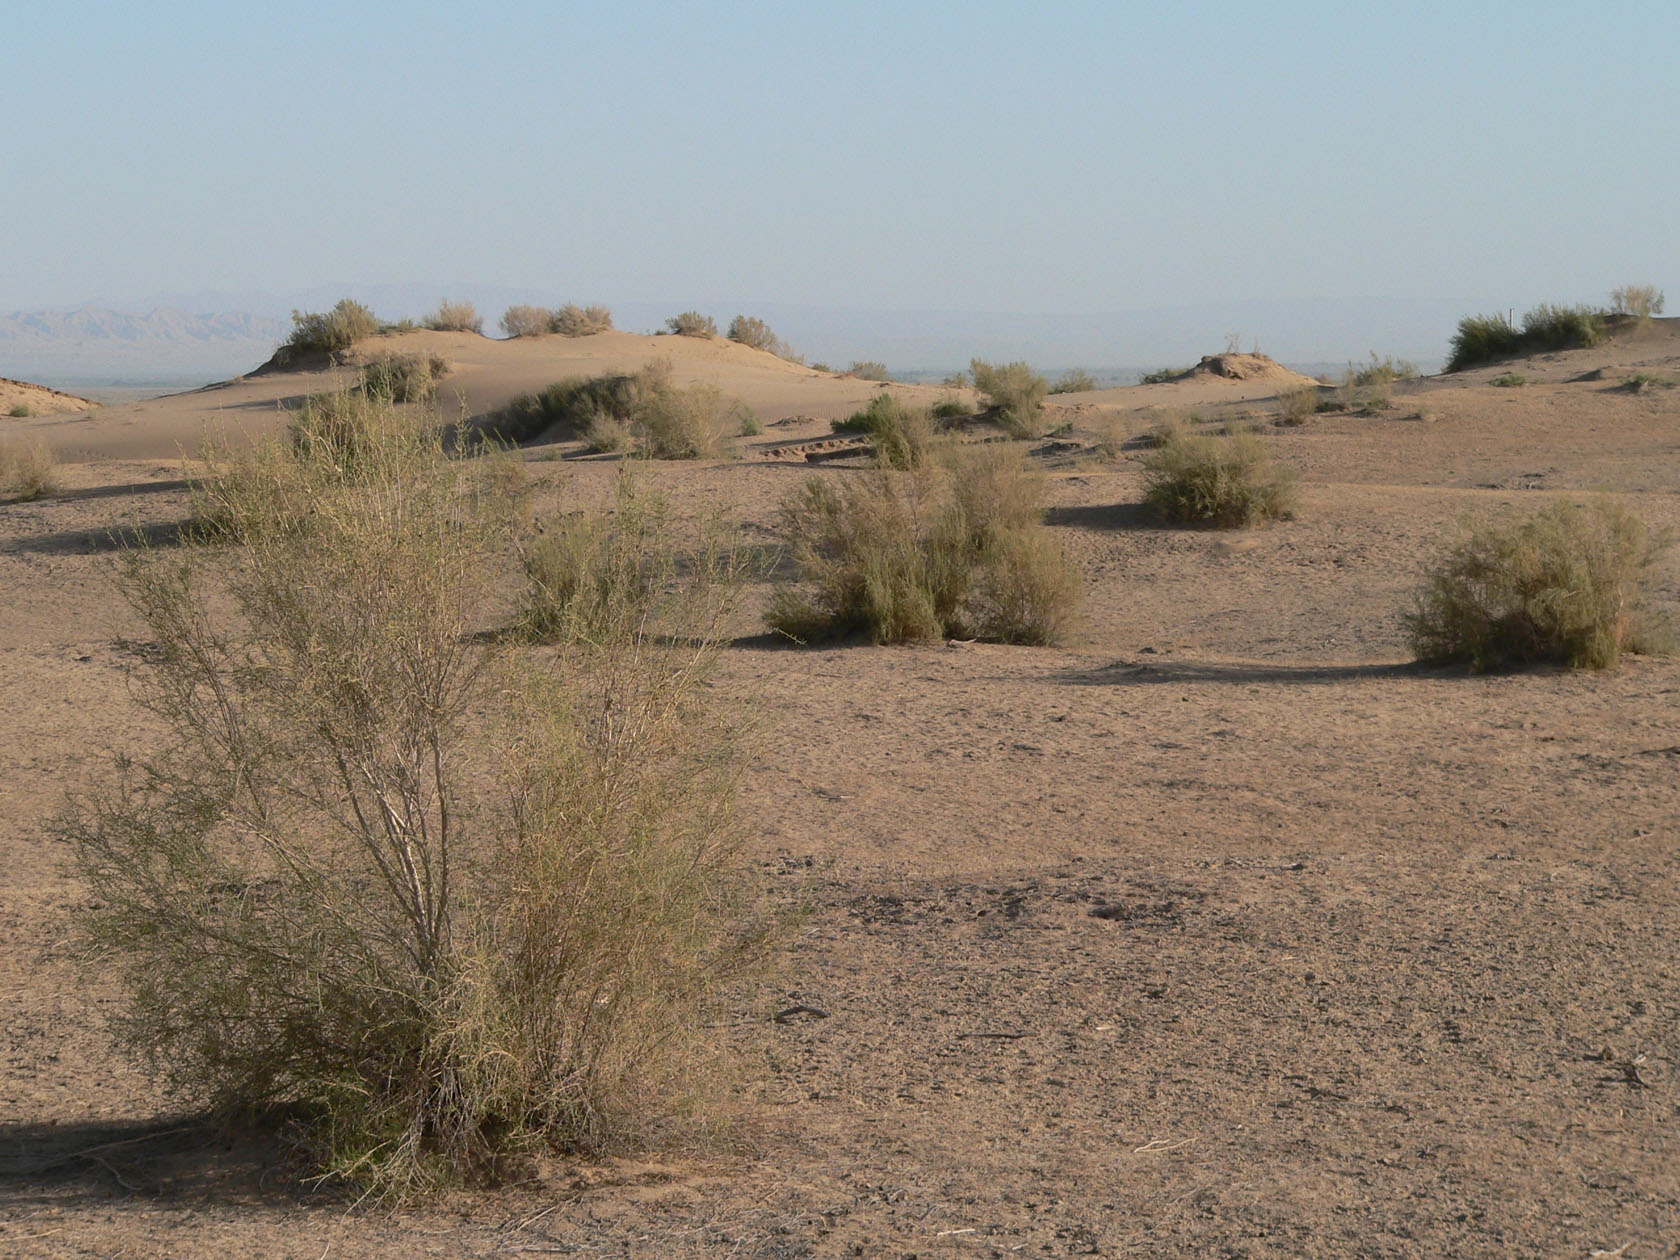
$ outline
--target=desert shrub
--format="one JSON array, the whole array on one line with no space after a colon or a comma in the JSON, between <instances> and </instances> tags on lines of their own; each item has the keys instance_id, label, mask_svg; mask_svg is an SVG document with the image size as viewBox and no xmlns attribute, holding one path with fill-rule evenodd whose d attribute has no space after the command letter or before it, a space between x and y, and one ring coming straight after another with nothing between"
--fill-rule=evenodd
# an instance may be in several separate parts
<instances>
[{"instance_id":1,"label":"desert shrub","mask_svg":"<svg viewBox=\"0 0 1680 1260\"><path fill-rule=\"evenodd\" d=\"M449 373L448 361L437 356L418 354L385 354L372 357L361 366L359 387L363 393L397 403L430 402L436 395L438 383Z\"/></svg>"},{"instance_id":2,"label":"desert shrub","mask_svg":"<svg viewBox=\"0 0 1680 1260\"><path fill-rule=\"evenodd\" d=\"M629 426L646 396L670 385L670 365L662 359L648 364L635 373L608 373L593 377L570 377L554 383L536 394L517 397L489 426L494 435L510 442L527 442L553 429L567 436L581 436L600 420Z\"/></svg>"},{"instance_id":3,"label":"desert shrub","mask_svg":"<svg viewBox=\"0 0 1680 1260\"><path fill-rule=\"evenodd\" d=\"M1527 382L1526 376L1518 373L1505 373L1488 381L1491 386L1503 388L1512 388L1525 386Z\"/></svg>"},{"instance_id":4,"label":"desert shrub","mask_svg":"<svg viewBox=\"0 0 1680 1260\"><path fill-rule=\"evenodd\" d=\"M1364 373L1350 365L1342 377L1336 399L1343 411L1376 413L1388 410L1392 405L1392 378L1380 373Z\"/></svg>"},{"instance_id":5,"label":"desert shrub","mask_svg":"<svg viewBox=\"0 0 1680 1260\"><path fill-rule=\"evenodd\" d=\"M929 412L930 416L936 423L965 418L974 414L974 408L964 400L954 397L944 397L933 404Z\"/></svg>"},{"instance_id":6,"label":"desert shrub","mask_svg":"<svg viewBox=\"0 0 1680 1260\"><path fill-rule=\"evenodd\" d=\"M743 406L738 413L739 419L738 436L747 437L760 436L765 431L762 422L756 413Z\"/></svg>"},{"instance_id":7,"label":"desert shrub","mask_svg":"<svg viewBox=\"0 0 1680 1260\"><path fill-rule=\"evenodd\" d=\"M751 411L707 383L678 387L672 383L670 363L659 359L630 374L611 373L589 378L573 377L559 381L537 394L518 397L486 427L496 438L524 443L554 429L568 437L581 437L596 451L634 451L658 458L713 458L729 453L731 436L740 428Z\"/></svg>"},{"instance_id":8,"label":"desert shrub","mask_svg":"<svg viewBox=\"0 0 1680 1260\"><path fill-rule=\"evenodd\" d=\"M729 340L757 349L779 354L781 343L767 323L760 319L738 314L730 323L727 336Z\"/></svg>"},{"instance_id":9,"label":"desert shrub","mask_svg":"<svg viewBox=\"0 0 1680 1260\"><path fill-rule=\"evenodd\" d=\"M640 449L649 456L670 459L716 458L730 453L730 436L741 427L741 405L726 398L717 387L703 382L679 388L667 382L645 391L631 419Z\"/></svg>"},{"instance_id":10,"label":"desert shrub","mask_svg":"<svg viewBox=\"0 0 1680 1260\"><path fill-rule=\"evenodd\" d=\"M610 415L602 414L591 418L583 432L582 438L588 450L597 454L620 454L634 452L636 440L634 428L630 422Z\"/></svg>"},{"instance_id":11,"label":"desert shrub","mask_svg":"<svg viewBox=\"0 0 1680 1260\"><path fill-rule=\"evenodd\" d=\"M1636 515L1615 500L1599 499L1584 506L1560 502L1526 514L1510 511L1494 519L1467 523L1441 563L1427 576L1405 621L1412 649L1421 661L1467 663L1475 672L1549 662L1580 668L1612 667L1623 652L1648 652L1664 644L1665 630L1644 600L1643 585L1667 538L1653 536Z\"/></svg>"},{"instance_id":12,"label":"desert shrub","mask_svg":"<svg viewBox=\"0 0 1680 1260\"><path fill-rule=\"evenodd\" d=\"M838 484L813 476L783 507L783 524L801 580L799 588L778 590L766 620L773 630L804 642L864 632L877 642L905 642L941 637L980 637L1004 642L1051 643L1065 637L1076 619L1082 594L1079 574L1043 523L1042 475L1029 471L1019 452L1003 447L954 448L910 473L878 469Z\"/></svg>"},{"instance_id":13,"label":"desert shrub","mask_svg":"<svg viewBox=\"0 0 1680 1260\"><path fill-rule=\"evenodd\" d=\"M28 418L34 414L32 408L26 403L19 403L14 405L9 409L8 414L11 418Z\"/></svg>"},{"instance_id":14,"label":"desert shrub","mask_svg":"<svg viewBox=\"0 0 1680 1260\"><path fill-rule=\"evenodd\" d=\"M368 307L347 297L339 301L328 313L307 313L294 310L292 314L293 330L281 349L287 357L313 353L337 353L347 349L359 340L376 335L383 329L381 323Z\"/></svg>"},{"instance_id":15,"label":"desert shrub","mask_svg":"<svg viewBox=\"0 0 1680 1260\"><path fill-rule=\"evenodd\" d=\"M932 441L935 425L928 409L911 406L892 394L883 392L875 396L866 407L844 419L831 422L834 432L853 432L867 434L872 440L877 459L883 466L902 469L918 467L925 461Z\"/></svg>"},{"instance_id":16,"label":"desert shrub","mask_svg":"<svg viewBox=\"0 0 1680 1260\"><path fill-rule=\"evenodd\" d=\"M889 382L893 379L887 367L879 361L867 360L853 360L845 374L858 379L882 382Z\"/></svg>"},{"instance_id":17,"label":"desert shrub","mask_svg":"<svg viewBox=\"0 0 1680 1260\"><path fill-rule=\"evenodd\" d=\"M1062 374L1048 392L1052 394L1063 394L1095 391L1098 387L1095 378L1082 369L1070 369Z\"/></svg>"},{"instance_id":18,"label":"desert shrub","mask_svg":"<svg viewBox=\"0 0 1680 1260\"><path fill-rule=\"evenodd\" d=\"M971 384L971 379L968 373L964 371L960 371L946 375L941 384L946 388L955 389L969 388Z\"/></svg>"},{"instance_id":19,"label":"desert shrub","mask_svg":"<svg viewBox=\"0 0 1680 1260\"><path fill-rule=\"evenodd\" d=\"M827 362L821 361L814 361L809 365L812 371L827 373L832 372L832 367Z\"/></svg>"},{"instance_id":20,"label":"desert shrub","mask_svg":"<svg viewBox=\"0 0 1680 1260\"><path fill-rule=\"evenodd\" d=\"M1420 370L1416 364L1404 359L1396 360L1391 356L1380 358L1372 351L1369 363L1357 369L1350 368L1354 375L1356 385L1363 386L1390 384L1398 380L1410 380L1420 377Z\"/></svg>"},{"instance_id":21,"label":"desert shrub","mask_svg":"<svg viewBox=\"0 0 1680 1260\"><path fill-rule=\"evenodd\" d=\"M1638 394L1657 387L1673 387L1674 381L1651 373L1639 372L1628 377L1616 388L1621 391Z\"/></svg>"},{"instance_id":22,"label":"desert shrub","mask_svg":"<svg viewBox=\"0 0 1680 1260\"><path fill-rule=\"evenodd\" d=\"M1522 330L1523 349L1552 351L1589 347L1598 343L1604 335L1604 311L1591 307L1542 304L1524 314Z\"/></svg>"},{"instance_id":23,"label":"desert shrub","mask_svg":"<svg viewBox=\"0 0 1680 1260\"><path fill-rule=\"evenodd\" d=\"M514 338L542 335L551 331L554 313L543 307L532 305L514 305L507 308L500 320L500 326L507 335Z\"/></svg>"},{"instance_id":24,"label":"desert shrub","mask_svg":"<svg viewBox=\"0 0 1680 1260\"><path fill-rule=\"evenodd\" d=\"M711 338L719 335L715 321L710 317L695 311L685 311L667 320L667 328L670 333L675 335L704 338Z\"/></svg>"},{"instance_id":25,"label":"desert shrub","mask_svg":"<svg viewBox=\"0 0 1680 1260\"><path fill-rule=\"evenodd\" d=\"M0 493L14 501L32 501L58 492L60 481L50 449L41 440L0 439Z\"/></svg>"},{"instance_id":26,"label":"desert shrub","mask_svg":"<svg viewBox=\"0 0 1680 1260\"><path fill-rule=\"evenodd\" d=\"M1277 424L1291 427L1300 426L1317 413L1320 400L1318 388L1311 384L1303 384L1280 391L1278 398Z\"/></svg>"},{"instance_id":27,"label":"desert shrub","mask_svg":"<svg viewBox=\"0 0 1680 1260\"><path fill-rule=\"evenodd\" d=\"M1169 383L1180 379L1188 374L1191 368L1166 367L1140 374L1139 383L1143 385L1151 385Z\"/></svg>"},{"instance_id":28,"label":"desert shrub","mask_svg":"<svg viewBox=\"0 0 1680 1260\"><path fill-rule=\"evenodd\" d=\"M1044 399L1049 389L1047 381L1022 360L996 366L982 359L973 359L970 366L976 389L985 397L993 413L1005 430L1015 437L1032 437L1038 435Z\"/></svg>"},{"instance_id":29,"label":"desert shrub","mask_svg":"<svg viewBox=\"0 0 1680 1260\"><path fill-rule=\"evenodd\" d=\"M435 331L457 331L483 334L483 320L471 301L451 301L445 297L433 312L426 316L424 323L426 328Z\"/></svg>"},{"instance_id":30,"label":"desert shrub","mask_svg":"<svg viewBox=\"0 0 1680 1260\"><path fill-rule=\"evenodd\" d=\"M602 305L583 307L569 303L549 313L549 331L569 337L589 336L612 330L613 324L610 309Z\"/></svg>"},{"instance_id":31,"label":"desert shrub","mask_svg":"<svg viewBox=\"0 0 1680 1260\"><path fill-rule=\"evenodd\" d=\"M1176 426L1164 432L1159 446L1145 459L1145 502L1168 523L1232 528L1249 526L1263 520L1290 518L1294 512L1293 483L1288 471L1272 463L1264 441L1250 433L1221 436L1190 433Z\"/></svg>"},{"instance_id":32,"label":"desert shrub","mask_svg":"<svg viewBox=\"0 0 1680 1260\"><path fill-rule=\"evenodd\" d=\"M330 444L284 443L212 470L200 490L240 525L214 565L195 552L127 555L122 590L161 648L138 695L170 735L155 754L120 763L116 786L76 806L59 824L91 893L79 916L91 956L125 991L114 1031L184 1097L238 1114L282 1108L321 1169L399 1194L541 1149L602 1150L631 1139L661 1100L675 1096L696 1057L697 1013L762 943L739 897L729 803L736 774L725 723L707 715L706 681L719 644L719 602L677 596L658 637L632 624L531 660L475 636L506 530L506 500L485 484L486 460L447 459L436 430L369 403L368 442L350 476Z\"/></svg>"},{"instance_id":33,"label":"desert shrub","mask_svg":"<svg viewBox=\"0 0 1680 1260\"><path fill-rule=\"evenodd\" d=\"M1665 303L1664 292L1651 285L1625 285L1611 291L1612 313L1628 316L1643 321L1662 314Z\"/></svg>"},{"instance_id":34,"label":"desert shrub","mask_svg":"<svg viewBox=\"0 0 1680 1260\"><path fill-rule=\"evenodd\" d=\"M1488 362L1516 355L1521 350L1521 335L1505 316L1470 316L1461 319L1451 344L1445 371L1456 372Z\"/></svg>"}]
</instances>

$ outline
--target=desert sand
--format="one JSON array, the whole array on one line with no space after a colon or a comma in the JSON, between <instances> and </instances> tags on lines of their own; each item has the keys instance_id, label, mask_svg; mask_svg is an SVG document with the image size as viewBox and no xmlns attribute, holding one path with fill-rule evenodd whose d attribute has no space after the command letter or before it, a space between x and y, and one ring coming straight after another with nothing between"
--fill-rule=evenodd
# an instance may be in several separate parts
<instances>
[{"instance_id":1,"label":"desert sand","mask_svg":"<svg viewBox=\"0 0 1680 1260\"><path fill-rule=\"evenodd\" d=\"M332 373L267 371L185 395L0 424L47 440L65 463L63 494L0 508L0 694L8 721L0 745L0 1253L19 1256L409 1257L537 1253L624 1256L847 1256L1660 1257L1680 1254L1680 660L1636 657L1603 676L1547 670L1483 678L1410 664L1400 621L1423 566L1459 516L1614 489L1656 527L1680 528L1680 388L1620 389L1635 371L1680 378L1680 321L1660 320L1597 347L1398 385L1389 409L1272 429L1280 379L1214 375L1050 399L1057 436L1030 445L1053 479L1049 518L1085 572L1087 621L1071 646L793 647L762 634L763 585L743 609L722 681L768 724L743 800L757 870L770 885L806 888L815 908L774 991L715 1034L741 1049L736 1136L721 1148L677 1146L614 1162L551 1161L529 1182L390 1213L297 1180L262 1137L207 1129L114 1052L101 1020L118 995L69 956L69 914L83 895L48 832L65 795L109 779L113 753L156 738L125 683L146 649L110 582L117 529L168 544L190 509L182 461L210 424L258 437L284 424L278 404L327 386ZM443 413L479 415L563 376L671 358L677 381L712 380L763 419L736 459L649 468L682 513L727 506L749 539L773 545L777 504L807 476L846 476L845 460L813 465L804 454L882 385L814 372L725 342L622 334L507 342L420 331L376 345L444 357ZM1163 529L1140 511L1139 442L1103 459L1098 440L1142 432L1168 412L1260 426L1302 486L1298 519L1239 534ZM617 464L553 441L525 451L539 513L606 492ZM1680 564L1669 554L1657 596L1680 598Z\"/></svg>"}]
</instances>

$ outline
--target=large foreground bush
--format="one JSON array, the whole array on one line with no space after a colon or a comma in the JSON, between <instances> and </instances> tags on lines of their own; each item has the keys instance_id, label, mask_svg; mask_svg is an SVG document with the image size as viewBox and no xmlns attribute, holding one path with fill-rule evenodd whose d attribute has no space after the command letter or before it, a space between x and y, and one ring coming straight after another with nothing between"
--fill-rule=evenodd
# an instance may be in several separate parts
<instances>
[{"instance_id":1,"label":"large foreground bush","mask_svg":"<svg viewBox=\"0 0 1680 1260\"><path fill-rule=\"evenodd\" d=\"M1586 669L1614 666L1622 653L1651 651L1665 644L1667 632L1645 601L1643 588L1652 565L1668 539L1652 535L1637 516L1615 500L1596 500L1584 506L1561 502L1524 515L1512 511L1492 520L1466 525L1460 538L1424 583L1405 622L1413 651L1421 661L1462 662L1479 671L1550 662Z\"/></svg>"},{"instance_id":2,"label":"large foreground bush","mask_svg":"<svg viewBox=\"0 0 1680 1260\"><path fill-rule=\"evenodd\" d=\"M718 642L717 602L671 597L672 615L524 659L480 636L508 510L480 461L447 459L435 434L366 399L360 411L301 425L290 441L214 467L200 489L228 524L225 549L127 556L122 587L158 649L139 696L168 732L162 747L122 765L118 783L63 820L89 891L80 921L102 974L116 977L126 996L114 1019L119 1036L185 1098L236 1113L283 1110L321 1168L397 1193L453 1174L497 1171L507 1159L539 1147L596 1150L631 1140L645 1121L678 1109L699 1048L698 1013L759 942L737 901L730 805L734 771L723 724L706 714L705 685Z\"/></svg>"},{"instance_id":3,"label":"large foreground bush","mask_svg":"<svg viewBox=\"0 0 1680 1260\"><path fill-rule=\"evenodd\" d=\"M802 642L864 632L877 642L892 643L948 637L1040 644L1061 641L1075 623L1082 600L1081 576L1043 522L1043 476L1029 470L1019 452L1002 446L946 448L936 459L909 473L882 468L838 482L813 476L784 506L782 516L802 584L778 592L767 619L771 629Z\"/></svg>"},{"instance_id":4,"label":"large foreground bush","mask_svg":"<svg viewBox=\"0 0 1680 1260\"><path fill-rule=\"evenodd\" d=\"M1272 519L1287 519L1293 515L1295 503L1291 473L1272 461L1264 441L1250 432L1225 435L1191 433L1175 423L1162 430L1157 447L1144 460L1146 504L1164 521L1174 524L1237 528Z\"/></svg>"}]
</instances>

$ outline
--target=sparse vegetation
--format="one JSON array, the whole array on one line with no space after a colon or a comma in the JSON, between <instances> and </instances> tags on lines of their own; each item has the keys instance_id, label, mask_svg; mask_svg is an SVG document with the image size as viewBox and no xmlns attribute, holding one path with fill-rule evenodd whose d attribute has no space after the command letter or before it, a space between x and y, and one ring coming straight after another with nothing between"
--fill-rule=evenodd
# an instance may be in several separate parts
<instances>
[{"instance_id":1,"label":"sparse vegetation","mask_svg":"<svg viewBox=\"0 0 1680 1260\"><path fill-rule=\"evenodd\" d=\"M44 441L0 438L0 494L14 501L32 501L57 493L61 486L53 456Z\"/></svg>"},{"instance_id":2,"label":"sparse vegetation","mask_svg":"<svg viewBox=\"0 0 1680 1260\"><path fill-rule=\"evenodd\" d=\"M505 310L499 322L502 329L509 337L516 338L543 335L551 331L552 313L546 308L533 305L512 305Z\"/></svg>"},{"instance_id":3,"label":"sparse vegetation","mask_svg":"<svg viewBox=\"0 0 1680 1260\"><path fill-rule=\"evenodd\" d=\"M282 357L288 359L307 354L336 354L350 348L355 342L378 334L384 327L368 307L347 297L339 301L328 313L307 313L294 310L292 314L293 330L281 349Z\"/></svg>"},{"instance_id":4,"label":"sparse vegetation","mask_svg":"<svg viewBox=\"0 0 1680 1260\"><path fill-rule=\"evenodd\" d=\"M1454 373L1515 355L1591 347L1604 336L1606 311L1586 306L1569 307L1543 303L1524 314L1520 332L1505 316L1471 316L1461 320L1452 342L1445 370Z\"/></svg>"},{"instance_id":5,"label":"sparse vegetation","mask_svg":"<svg viewBox=\"0 0 1680 1260\"><path fill-rule=\"evenodd\" d=\"M1295 503L1291 474L1271 460L1266 444L1250 432L1224 436L1191 433L1174 424L1163 432L1157 447L1145 460L1145 501L1162 520L1175 524L1233 528L1250 526L1264 520L1289 519L1294 515Z\"/></svg>"},{"instance_id":6,"label":"sparse vegetation","mask_svg":"<svg viewBox=\"0 0 1680 1260\"><path fill-rule=\"evenodd\" d=\"M1636 284L1618 287L1611 292L1612 313L1645 321L1662 314L1665 303L1664 293L1653 285Z\"/></svg>"},{"instance_id":7,"label":"sparse vegetation","mask_svg":"<svg viewBox=\"0 0 1680 1260\"><path fill-rule=\"evenodd\" d=\"M1503 388L1516 388L1525 386L1528 382L1525 375L1517 373L1505 373L1488 381L1491 386Z\"/></svg>"},{"instance_id":8,"label":"sparse vegetation","mask_svg":"<svg viewBox=\"0 0 1680 1260\"><path fill-rule=\"evenodd\" d=\"M730 437L740 429L746 410L740 403L728 400L717 387L703 382L684 387L671 386L668 381L647 391L631 418L639 450L649 456L668 459L719 458L732 452Z\"/></svg>"},{"instance_id":9,"label":"sparse vegetation","mask_svg":"<svg viewBox=\"0 0 1680 1260\"><path fill-rule=\"evenodd\" d=\"M877 642L905 642L942 637L976 637L1011 643L1049 643L1061 640L1075 622L1082 596L1080 576L1043 523L1043 477L1029 470L1019 451L1000 446L950 447L912 473L878 469L839 484L814 476L783 507L783 520L803 585L778 592L767 619L772 629L802 642L863 632Z\"/></svg>"},{"instance_id":10,"label":"sparse vegetation","mask_svg":"<svg viewBox=\"0 0 1680 1260\"><path fill-rule=\"evenodd\" d=\"M439 306L424 319L425 328L435 331L457 331L483 334L483 320L471 301L452 301L446 298L440 302Z\"/></svg>"},{"instance_id":11,"label":"sparse vegetation","mask_svg":"<svg viewBox=\"0 0 1680 1260\"><path fill-rule=\"evenodd\" d=\"M1625 392L1639 394L1658 387L1673 387L1674 381L1651 373L1640 372L1627 377L1617 388Z\"/></svg>"},{"instance_id":12,"label":"sparse vegetation","mask_svg":"<svg viewBox=\"0 0 1680 1260\"><path fill-rule=\"evenodd\" d=\"M674 335L702 338L714 338L719 334L715 321L710 317L695 311L685 311L667 320L667 330Z\"/></svg>"},{"instance_id":13,"label":"sparse vegetation","mask_svg":"<svg viewBox=\"0 0 1680 1260\"><path fill-rule=\"evenodd\" d=\"M1370 362L1361 368L1355 369L1350 365L1356 386L1365 387L1376 385L1387 385L1400 380L1413 380L1421 376L1417 364L1404 359L1396 360L1391 356L1381 358L1373 351L1370 355Z\"/></svg>"},{"instance_id":14,"label":"sparse vegetation","mask_svg":"<svg viewBox=\"0 0 1680 1260\"><path fill-rule=\"evenodd\" d=\"M436 395L438 384L449 372L449 362L437 356L418 354L383 354L374 356L361 366L358 388L367 395L396 403L429 403Z\"/></svg>"},{"instance_id":15,"label":"sparse vegetation","mask_svg":"<svg viewBox=\"0 0 1680 1260\"><path fill-rule=\"evenodd\" d=\"M844 419L831 422L834 432L853 432L866 434L871 438L877 459L883 466L901 469L920 467L926 460L936 427L929 409L910 406L891 393L884 392L875 396L866 407Z\"/></svg>"},{"instance_id":16,"label":"sparse vegetation","mask_svg":"<svg viewBox=\"0 0 1680 1260\"><path fill-rule=\"evenodd\" d=\"M662 586L660 623L596 617L597 635L529 660L474 638L506 529L506 496L485 492L492 462L447 459L435 429L366 401L359 458L347 464L332 444L296 440L213 470L200 490L238 524L215 565L186 554L129 553L122 590L161 647L139 696L170 734L166 746L121 767L119 782L61 820L88 891L79 915L91 954L126 994L113 1023L122 1041L188 1099L240 1115L282 1109L319 1169L395 1195L464 1175L496 1174L538 1150L607 1150L626 1142L684 1086L699 1058L698 1013L764 942L740 896L730 809L737 760L704 688L719 640L718 602ZM592 569L592 597L610 609L644 602L641 570Z\"/></svg>"},{"instance_id":17,"label":"sparse vegetation","mask_svg":"<svg viewBox=\"0 0 1680 1260\"><path fill-rule=\"evenodd\" d=\"M1049 391L1048 382L1022 360L996 366L982 359L973 359L970 367L976 389L986 398L995 417L1011 436L1020 438L1037 437L1041 429L1043 402Z\"/></svg>"},{"instance_id":18,"label":"sparse vegetation","mask_svg":"<svg viewBox=\"0 0 1680 1260\"><path fill-rule=\"evenodd\" d=\"M9 409L8 414L12 418L26 418L31 417L34 413L31 407L26 403L19 403L14 405Z\"/></svg>"},{"instance_id":19,"label":"sparse vegetation","mask_svg":"<svg viewBox=\"0 0 1680 1260\"><path fill-rule=\"evenodd\" d=\"M603 305L580 306L571 302L549 313L549 331L568 337L580 337L594 335L613 330L613 323L610 309Z\"/></svg>"},{"instance_id":20,"label":"sparse vegetation","mask_svg":"<svg viewBox=\"0 0 1680 1260\"><path fill-rule=\"evenodd\" d=\"M969 388L972 383L970 375L964 371L959 371L948 375L943 379L942 384L945 388L954 389Z\"/></svg>"},{"instance_id":21,"label":"sparse vegetation","mask_svg":"<svg viewBox=\"0 0 1680 1260\"><path fill-rule=\"evenodd\" d=\"M1167 367L1141 374L1139 380L1140 385L1152 385L1168 383L1178 380L1187 375L1191 368Z\"/></svg>"},{"instance_id":22,"label":"sparse vegetation","mask_svg":"<svg viewBox=\"0 0 1680 1260\"><path fill-rule=\"evenodd\" d=\"M884 364L878 361L867 360L863 361L853 360L845 374L859 379L882 382L890 382L893 378Z\"/></svg>"},{"instance_id":23,"label":"sparse vegetation","mask_svg":"<svg viewBox=\"0 0 1680 1260\"><path fill-rule=\"evenodd\" d=\"M937 401L930 409L930 417L937 422L943 422L966 418L974 414L974 408L962 399L954 397L945 397Z\"/></svg>"},{"instance_id":24,"label":"sparse vegetation","mask_svg":"<svg viewBox=\"0 0 1680 1260\"><path fill-rule=\"evenodd\" d=\"M1465 524L1443 561L1427 576L1405 624L1417 659L1433 662L1463 662L1476 672L1541 663L1565 664L1579 669L1615 666L1621 654L1647 652L1665 645L1666 631L1644 600L1643 588L1652 565L1669 539L1652 535L1639 518L1620 502L1602 498L1585 505L1557 503L1527 514L1510 511L1495 519Z\"/></svg>"},{"instance_id":25,"label":"sparse vegetation","mask_svg":"<svg viewBox=\"0 0 1680 1260\"><path fill-rule=\"evenodd\" d=\"M1082 369L1070 369L1062 374L1048 392L1052 394L1062 394L1088 392L1098 389L1098 385L1094 377Z\"/></svg>"},{"instance_id":26,"label":"sparse vegetation","mask_svg":"<svg viewBox=\"0 0 1680 1260\"><path fill-rule=\"evenodd\" d=\"M730 323L727 335L728 339L751 348L777 353L782 344L769 325L760 319L738 314Z\"/></svg>"},{"instance_id":27,"label":"sparse vegetation","mask_svg":"<svg viewBox=\"0 0 1680 1260\"><path fill-rule=\"evenodd\" d=\"M581 437L596 452L629 451L660 458L715 458L729 453L729 438L742 427L751 411L707 383L681 387L672 384L670 364L660 359L633 373L565 378L537 394L518 397L487 427L496 437L513 442L526 442L553 430L567 437Z\"/></svg>"},{"instance_id":28,"label":"sparse vegetation","mask_svg":"<svg viewBox=\"0 0 1680 1260\"><path fill-rule=\"evenodd\" d=\"M1278 396L1277 423L1282 426L1295 427L1302 425L1318 411L1320 397L1318 387L1309 383L1282 390Z\"/></svg>"}]
</instances>

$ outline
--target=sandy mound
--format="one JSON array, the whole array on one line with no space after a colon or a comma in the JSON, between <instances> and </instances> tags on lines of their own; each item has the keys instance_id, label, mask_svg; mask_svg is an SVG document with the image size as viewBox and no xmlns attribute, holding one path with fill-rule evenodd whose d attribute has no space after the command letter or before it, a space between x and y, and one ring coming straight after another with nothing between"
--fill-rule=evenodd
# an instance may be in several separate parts
<instances>
[{"instance_id":1,"label":"sandy mound","mask_svg":"<svg viewBox=\"0 0 1680 1260\"><path fill-rule=\"evenodd\" d=\"M1312 378L1292 370L1263 354L1225 353L1203 357L1198 364L1178 380L1189 380L1211 377L1235 381L1275 383L1279 385L1316 383Z\"/></svg>"},{"instance_id":2,"label":"sandy mound","mask_svg":"<svg viewBox=\"0 0 1680 1260\"><path fill-rule=\"evenodd\" d=\"M85 411L94 405L89 400L36 384L0 377L0 415L9 415L17 408L28 408L25 414L34 415Z\"/></svg>"}]
</instances>

